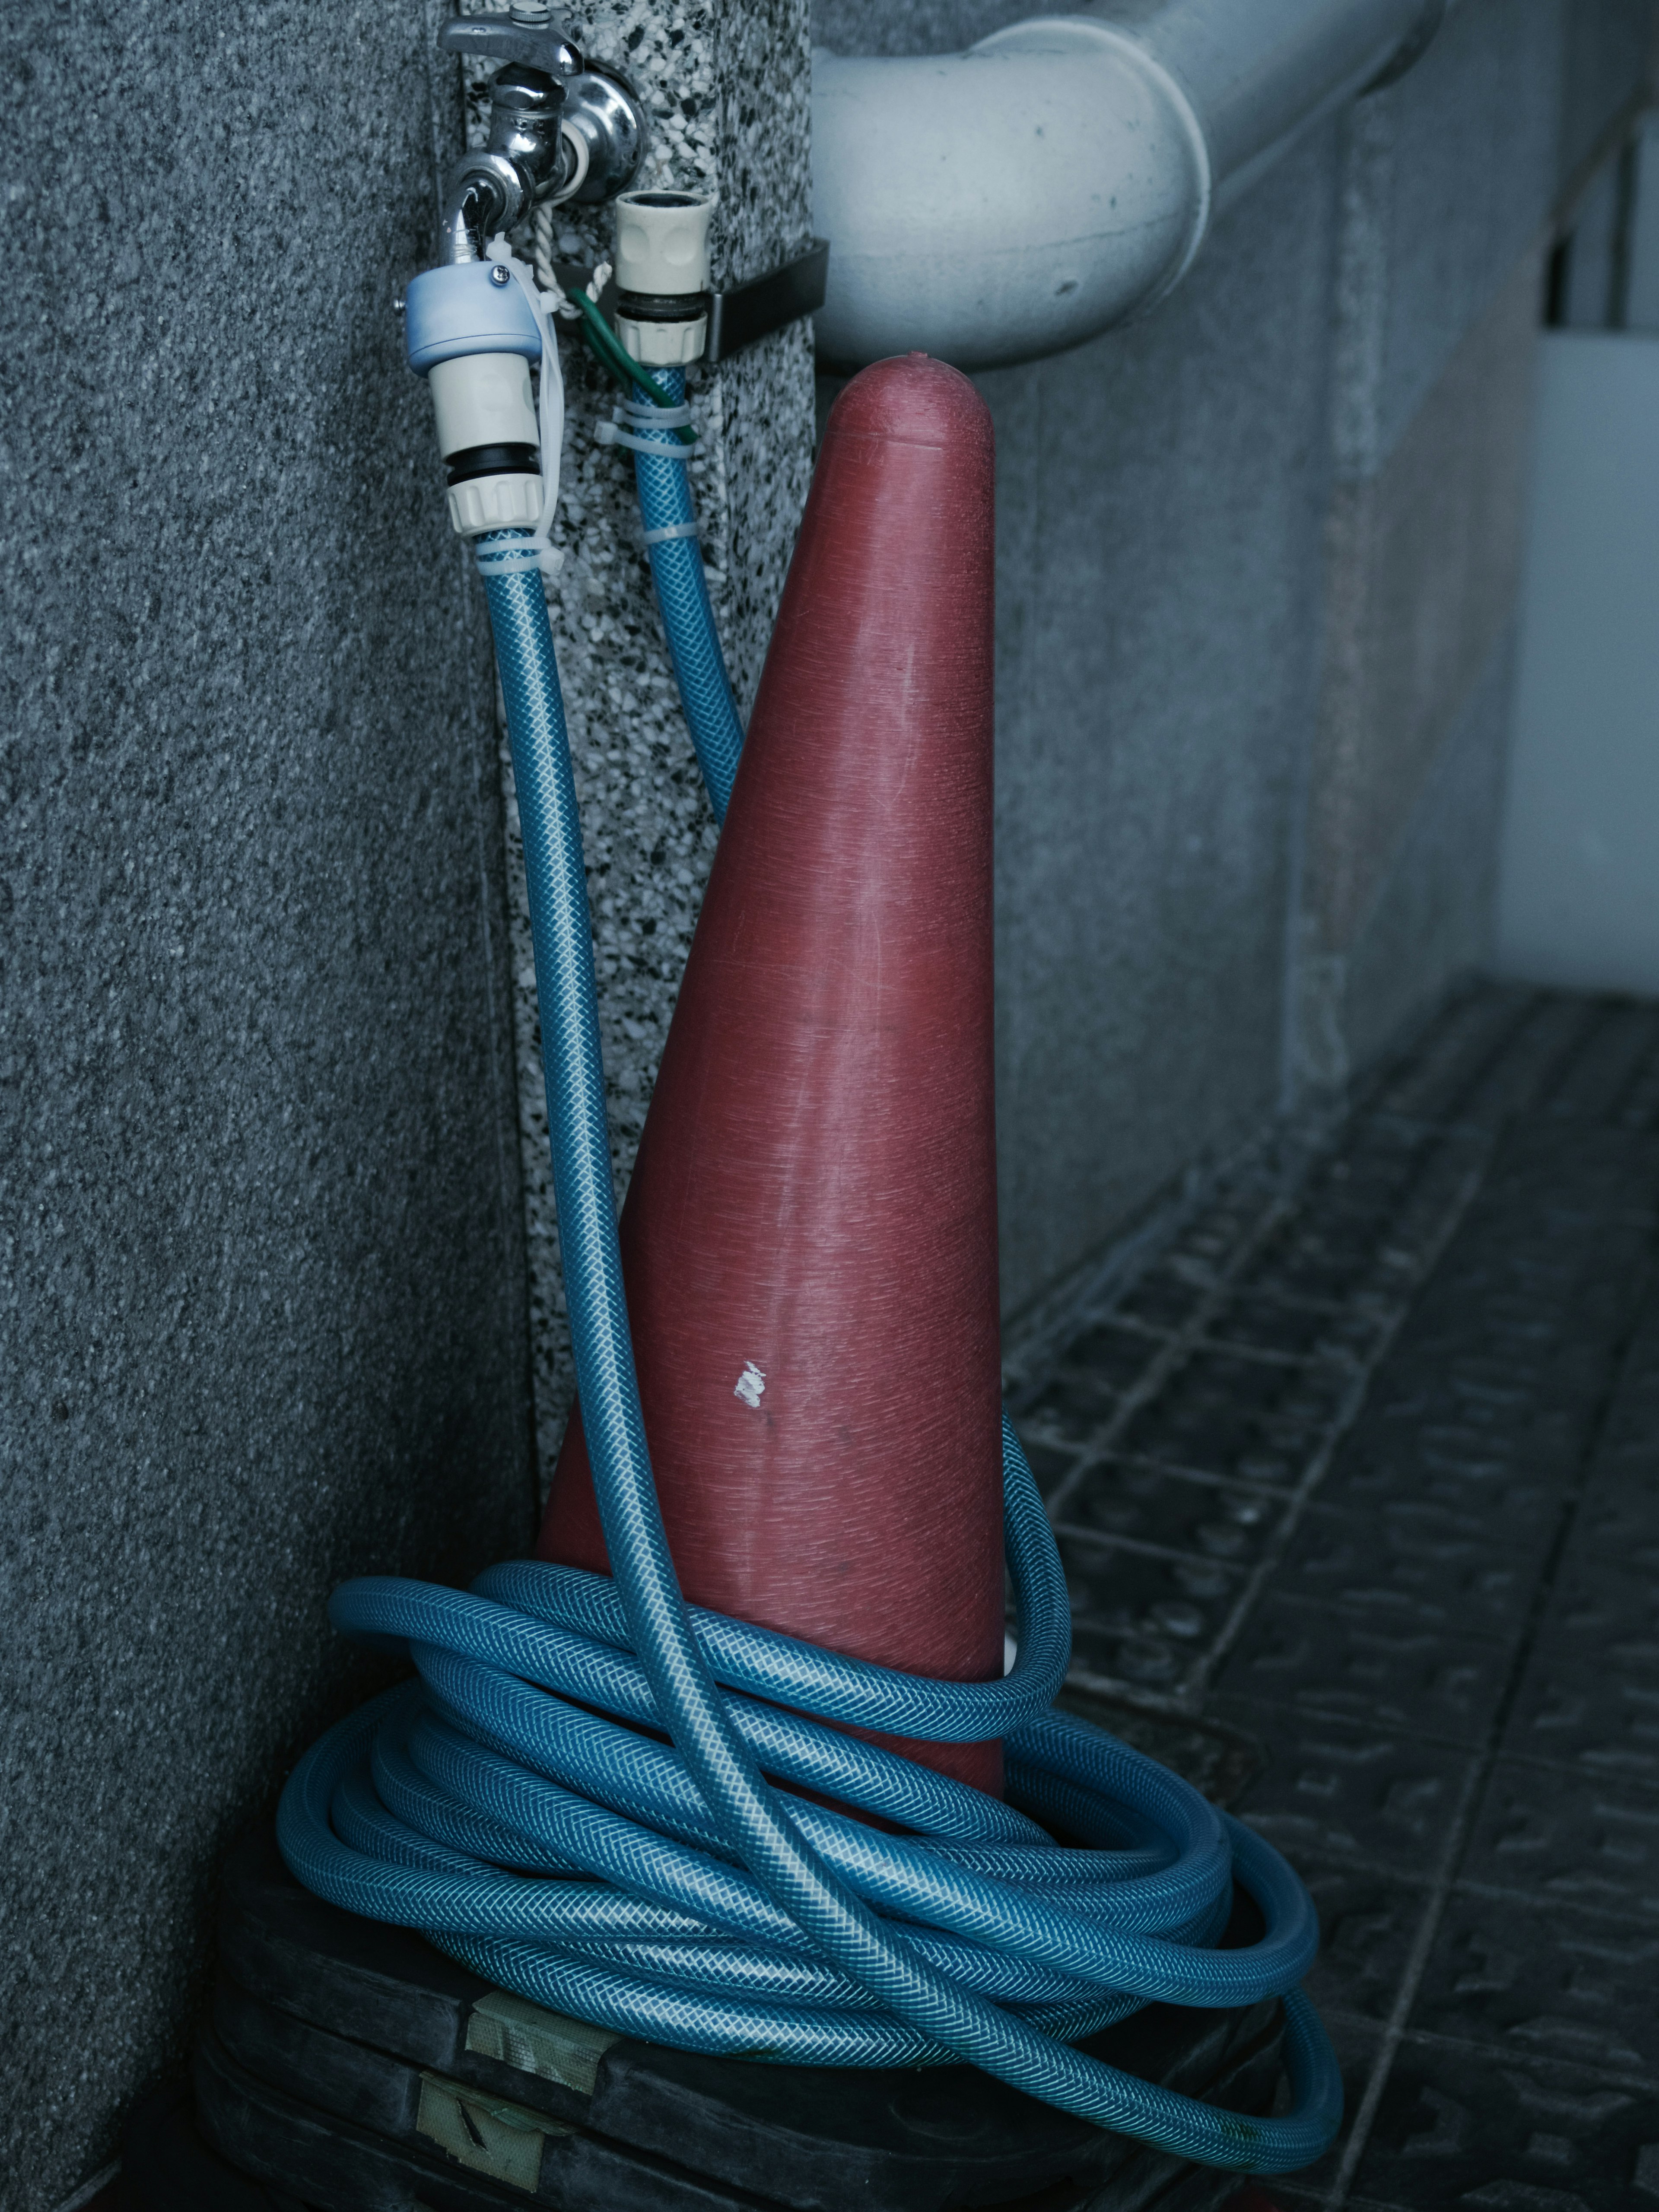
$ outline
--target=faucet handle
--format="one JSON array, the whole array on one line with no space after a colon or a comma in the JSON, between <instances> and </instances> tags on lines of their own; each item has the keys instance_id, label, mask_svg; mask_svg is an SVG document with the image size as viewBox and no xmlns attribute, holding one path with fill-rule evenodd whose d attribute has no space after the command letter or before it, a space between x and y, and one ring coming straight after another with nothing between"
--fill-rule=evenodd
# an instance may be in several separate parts
<instances>
[{"instance_id":1,"label":"faucet handle","mask_svg":"<svg viewBox=\"0 0 1659 2212\"><path fill-rule=\"evenodd\" d=\"M515 7L511 15L451 18L441 30L439 42L441 51L480 59L530 65L562 80L580 74L586 66L580 52L544 8Z\"/></svg>"},{"instance_id":2,"label":"faucet handle","mask_svg":"<svg viewBox=\"0 0 1659 2212\"><path fill-rule=\"evenodd\" d=\"M649 112L631 80L614 64L585 57L544 5L520 4L510 15L451 18L439 33L443 52L541 71L563 90L559 130L576 153L576 184L558 188L557 198L591 204L609 200L634 183L641 166L649 133ZM523 105L508 98L507 72L502 72L502 106Z\"/></svg>"}]
</instances>

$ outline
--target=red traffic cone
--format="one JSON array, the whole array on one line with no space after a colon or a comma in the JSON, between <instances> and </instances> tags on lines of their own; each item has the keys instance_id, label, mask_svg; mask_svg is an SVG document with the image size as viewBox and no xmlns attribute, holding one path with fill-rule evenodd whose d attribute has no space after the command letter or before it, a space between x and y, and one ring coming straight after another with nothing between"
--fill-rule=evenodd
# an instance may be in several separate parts
<instances>
[{"instance_id":1,"label":"red traffic cone","mask_svg":"<svg viewBox=\"0 0 1659 2212\"><path fill-rule=\"evenodd\" d=\"M985 1680L1002 1672L1003 1589L993 1049L992 822L994 446L988 411L965 376L922 355L878 363L851 381L832 411L621 1222L622 1256L650 1449L672 1556L689 1600L862 1658L939 1678ZM538 1549L542 1558L608 1571L579 1413L567 1431ZM905 1744L899 1747L935 1768L1000 1791L1001 1747Z\"/></svg>"}]
</instances>

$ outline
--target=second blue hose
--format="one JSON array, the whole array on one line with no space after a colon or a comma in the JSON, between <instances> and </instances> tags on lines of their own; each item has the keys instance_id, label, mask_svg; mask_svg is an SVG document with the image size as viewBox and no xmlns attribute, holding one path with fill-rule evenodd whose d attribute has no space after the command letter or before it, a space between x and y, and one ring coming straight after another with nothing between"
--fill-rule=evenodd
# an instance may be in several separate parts
<instances>
[{"instance_id":1,"label":"second blue hose","mask_svg":"<svg viewBox=\"0 0 1659 2212\"><path fill-rule=\"evenodd\" d=\"M665 1540L641 1412L617 1249L582 847L553 646L540 580L506 532L480 546L508 722L528 874L556 1200L584 1427L614 1580L528 1561L491 1568L468 1594L398 1580L346 1583L331 1609L346 1632L409 1652L420 1679L352 1715L307 1753L283 1796L277 1832L289 1865L312 1890L352 1911L414 1927L506 1989L619 2032L699 2050L828 2065L971 2062L1049 2104L1187 2158L1243 2171L1285 2172L1317 2158L1336 2132L1342 2097L1333 2052L1300 1984L1317 1947L1311 1902L1278 1854L1173 1775L1098 1731L1048 1709L1069 1661L1069 1616L1054 1539L1017 1441L1005 1423L1006 1537L1020 1622L1018 1662L1003 1681L971 1686L908 1678L685 1606ZM1071 2046L1151 1999L1228 2008L1282 1996L1293 2109L1279 2118L1237 2116L1127 2075ZM935 1741L1006 1741L1010 1802L992 1799L823 1723ZM1257 1900L1267 1926L1257 1943L1218 1950L1236 1879ZM773 1788L763 1775L883 1815L897 1834Z\"/></svg>"},{"instance_id":2,"label":"second blue hose","mask_svg":"<svg viewBox=\"0 0 1659 2212\"><path fill-rule=\"evenodd\" d=\"M636 404L623 410L634 440L636 487L653 576L683 706L717 823L724 822L744 738L710 605L688 473L690 448L654 424L659 412L642 391ZM657 370L654 381L678 403L684 402L685 380L684 369Z\"/></svg>"}]
</instances>

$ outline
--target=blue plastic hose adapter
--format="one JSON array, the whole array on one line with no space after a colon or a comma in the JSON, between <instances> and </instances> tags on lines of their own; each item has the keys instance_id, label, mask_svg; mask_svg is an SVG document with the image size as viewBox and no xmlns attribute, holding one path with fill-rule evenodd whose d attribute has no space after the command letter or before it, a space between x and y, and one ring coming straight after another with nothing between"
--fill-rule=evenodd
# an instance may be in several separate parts
<instances>
[{"instance_id":1,"label":"blue plastic hose adapter","mask_svg":"<svg viewBox=\"0 0 1659 2212\"><path fill-rule=\"evenodd\" d=\"M1017 1663L1004 1680L971 1686L904 1676L685 1606L665 1540L640 1407L618 1258L583 855L557 673L542 586L521 535L502 532L479 544L506 705L528 874L556 1191L580 1402L613 1580L532 1561L493 1567L468 1594L394 1579L348 1583L332 1601L335 1623L356 1638L408 1652L419 1678L340 1723L302 1759L281 1801L278 1837L290 1869L315 1893L351 1911L412 1927L507 1990L625 2034L744 2058L855 2066L969 2061L1049 2104L1187 2158L1241 2171L1284 2172L1317 2158L1340 2124L1341 2088L1330 2045L1299 1984L1316 1953L1317 1925L1303 1886L1272 1848L1155 1763L1049 1705L1069 1662L1069 1612L1054 1540L1017 1439L1005 1425L1005 1537L1020 1623ZM1234 2008L1281 1996L1292 2109L1280 2118L1240 2117L1129 2076L1072 2046L1148 2001ZM1005 1741L1010 1799L999 1802L825 1723L942 1741ZM684 471L640 457L647 516L679 513ZM1219 1950L1237 1880L1260 1905L1266 1932L1250 1947ZM681 641L703 623L709 638L677 668L719 666L705 599L692 592ZM775 1787L781 1783L884 1816L884 1828Z\"/></svg>"},{"instance_id":2,"label":"blue plastic hose adapter","mask_svg":"<svg viewBox=\"0 0 1659 2212\"><path fill-rule=\"evenodd\" d=\"M424 376L439 362L479 354L518 353L534 363L542 356L542 342L535 319L523 293L495 263L479 262L437 266L412 278L405 293L404 340L410 367Z\"/></svg>"}]
</instances>

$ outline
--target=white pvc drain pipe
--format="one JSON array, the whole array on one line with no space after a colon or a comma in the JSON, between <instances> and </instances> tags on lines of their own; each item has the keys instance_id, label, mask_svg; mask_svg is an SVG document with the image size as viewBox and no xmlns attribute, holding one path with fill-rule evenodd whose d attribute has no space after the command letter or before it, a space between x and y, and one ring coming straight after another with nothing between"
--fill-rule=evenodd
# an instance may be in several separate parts
<instances>
[{"instance_id":1,"label":"white pvc drain pipe","mask_svg":"<svg viewBox=\"0 0 1659 2212\"><path fill-rule=\"evenodd\" d=\"M1076 14L1038 17L998 32L962 54L900 58L813 56L814 230L831 241L828 298L816 321L820 358L848 368L918 348L968 369L1010 363L1060 350L1154 307L1186 273L1216 212L1262 173L1307 126L1342 101L1416 59L1445 14L1445 0L1104 0Z\"/></svg>"}]
</instances>

